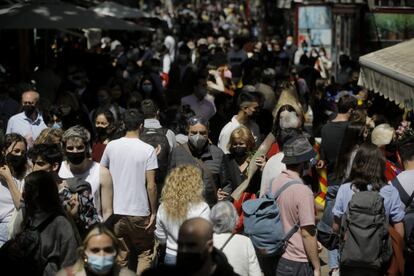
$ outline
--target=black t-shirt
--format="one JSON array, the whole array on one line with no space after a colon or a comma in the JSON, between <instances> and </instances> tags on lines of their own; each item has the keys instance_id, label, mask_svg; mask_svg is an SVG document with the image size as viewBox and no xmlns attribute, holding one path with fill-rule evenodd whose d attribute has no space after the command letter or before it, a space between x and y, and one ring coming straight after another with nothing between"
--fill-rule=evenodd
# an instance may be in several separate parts
<instances>
[{"instance_id":1,"label":"black t-shirt","mask_svg":"<svg viewBox=\"0 0 414 276\"><path fill-rule=\"evenodd\" d=\"M328 176L332 174L335 166L337 156L338 156L342 142L343 137L346 129L348 125L348 121L341 121L339 122L329 122L325 125L323 127L321 131L321 135L322 139L320 150L321 159L326 161L327 170Z\"/></svg>"}]
</instances>

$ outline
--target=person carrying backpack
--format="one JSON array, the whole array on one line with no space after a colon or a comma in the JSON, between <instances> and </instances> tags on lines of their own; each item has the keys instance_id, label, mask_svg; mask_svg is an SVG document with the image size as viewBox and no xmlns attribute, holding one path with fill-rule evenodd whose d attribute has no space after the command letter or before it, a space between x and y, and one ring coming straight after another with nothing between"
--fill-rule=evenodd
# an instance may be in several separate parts
<instances>
[{"instance_id":1,"label":"person carrying backpack","mask_svg":"<svg viewBox=\"0 0 414 276\"><path fill-rule=\"evenodd\" d=\"M344 276L349 275L355 276L360 275L384 275L389 263L392 253L390 233L396 231L402 238L404 234L403 220L405 215L403 205L399 197L397 189L387 183L385 176L385 159L380 149L374 145L366 143L360 146L353 161L348 183L340 185L333 210L334 219L333 226L333 231L340 234L340 274ZM389 225L394 228L389 230Z\"/></svg>"},{"instance_id":2,"label":"person carrying backpack","mask_svg":"<svg viewBox=\"0 0 414 276\"><path fill-rule=\"evenodd\" d=\"M142 101L141 105L141 109L143 113L144 117L144 127L140 137L141 140L149 144L155 148L157 153L158 168L156 171L156 180L158 192L158 198L160 197L161 193L164 183L164 181L168 173L168 163L169 155L172 150L176 145L176 141L174 132L162 126L159 121L159 110L155 103L151 99L147 99Z\"/></svg>"},{"instance_id":3,"label":"person carrying backpack","mask_svg":"<svg viewBox=\"0 0 414 276\"><path fill-rule=\"evenodd\" d=\"M316 237L315 216L314 197L310 188L304 184L301 178L309 168L310 162L316 155L316 153L307 139L303 135L299 135L288 140L283 147L284 156L282 162L286 164L286 168L271 184L269 191L273 196L277 193L281 193L276 199L276 203L279 207L280 218L283 226L284 233L288 234L293 229L298 226L297 230L290 238L286 238L286 248L284 252L281 256L269 257L263 264L263 258L260 258L262 267L266 275L275 275L294 276L320 275L320 263L318 255L318 247Z\"/></svg>"},{"instance_id":4,"label":"person carrying backpack","mask_svg":"<svg viewBox=\"0 0 414 276\"><path fill-rule=\"evenodd\" d=\"M404 171L391 181L392 185L398 189L401 200L405 206L406 213L404 218L405 246L405 266L404 275L414 275L414 199L413 201L414 195L414 132L411 127L407 126L401 134L399 132L398 144L398 151L403 163ZM401 125L408 124L406 122Z\"/></svg>"}]
</instances>

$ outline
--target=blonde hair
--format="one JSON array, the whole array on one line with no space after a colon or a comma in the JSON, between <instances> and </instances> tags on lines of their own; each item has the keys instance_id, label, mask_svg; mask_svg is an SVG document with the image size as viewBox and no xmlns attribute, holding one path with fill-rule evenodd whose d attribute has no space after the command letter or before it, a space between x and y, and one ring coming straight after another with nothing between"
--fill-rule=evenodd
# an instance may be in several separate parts
<instances>
[{"instance_id":1,"label":"blonde hair","mask_svg":"<svg viewBox=\"0 0 414 276\"><path fill-rule=\"evenodd\" d=\"M248 128L244 126L240 126L232 131L229 141L228 146L227 144L228 149L238 140L239 140L243 141L246 145L248 151L252 151L254 149L255 145L255 141L253 136L251 132Z\"/></svg>"},{"instance_id":2,"label":"blonde hair","mask_svg":"<svg viewBox=\"0 0 414 276\"><path fill-rule=\"evenodd\" d=\"M62 129L46 128L45 130L44 128L34 142L34 145L43 144L60 144L62 140L63 133L64 133Z\"/></svg>"},{"instance_id":3,"label":"blonde hair","mask_svg":"<svg viewBox=\"0 0 414 276\"><path fill-rule=\"evenodd\" d=\"M75 263L74 268L74 272L82 271L84 269L85 263L85 252L89 242L91 238L101 235L106 235L112 240L114 249L115 249L116 255L118 255L119 249L119 242L117 238L115 236L107 227L102 224L97 224L99 225L94 226L88 233L84 239L81 246L79 247L77 251L78 255L78 261Z\"/></svg>"},{"instance_id":4,"label":"blonde hair","mask_svg":"<svg viewBox=\"0 0 414 276\"><path fill-rule=\"evenodd\" d=\"M191 165L182 165L184 166L179 166L172 170L165 180L165 185L162 191L161 198L161 202L163 205L168 218L172 221L180 223L187 219L187 215L190 205L202 202L204 199L202 194L203 190L203 181L201 171L197 168Z\"/></svg>"}]
</instances>

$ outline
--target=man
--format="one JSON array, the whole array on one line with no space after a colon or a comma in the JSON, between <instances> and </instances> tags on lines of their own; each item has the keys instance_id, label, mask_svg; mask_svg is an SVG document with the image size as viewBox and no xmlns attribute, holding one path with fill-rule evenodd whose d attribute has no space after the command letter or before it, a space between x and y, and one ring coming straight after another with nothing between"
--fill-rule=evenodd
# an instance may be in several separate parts
<instances>
[{"instance_id":1,"label":"man","mask_svg":"<svg viewBox=\"0 0 414 276\"><path fill-rule=\"evenodd\" d=\"M185 221L181 226L179 232L178 240L177 263L176 267L168 266L160 266L154 269L149 270L144 273L145 276L158 275L183 275L187 276L222 275L230 276L237 275L233 270L233 268L228 262L224 254L213 246L213 228L210 222L202 218L193 218Z\"/></svg>"},{"instance_id":2,"label":"man","mask_svg":"<svg viewBox=\"0 0 414 276\"><path fill-rule=\"evenodd\" d=\"M32 90L30 90L23 93L21 102L22 106L23 112L17 114L11 117L8 122L6 134L13 133L17 133L25 137L29 147L30 147L43 129L48 128L44 122L42 115L39 111L37 106L40 98L39 93Z\"/></svg>"},{"instance_id":3,"label":"man","mask_svg":"<svg viewBox=\"0 0 414 276\"><path fill-rule=\"evenodd\" d=\"M88 130L81 126L77 125L70 128L65 131L62 138L62 146L64 155L66 160L62 162L58 173L60 178L67 179L75 177L79 179L84 180L90 183L94 200L94 205L103 221L107 219L113 212L113 189L112 180L109 172L107 169L103 168L96 162L90 159L91 154L90 143L90 134Z\"/></svg>"},{"instance_id":4,"label":"man","mask_svg":"<svg viewBox=\"0 0 414 276\"><path fill-rule=\"evenodd\" d=\"M184 274L197 275L237 275L233 270L233 269L222 252L213 247L213 228L210 222L202 218L193 218L184 222L180 228L178 239L177 266Z\"/></svg>"},{"instance_id":5,"label":"man","mask_svg":"<svg viewBox=\"0 0 414 276\"><path fill-rule=\"evenodd\" d=\"M321 136L322 140L320 148L320 160L318 161L317 168L322 168L326 166L327 173L328 189L326 204L325 208L328 210L333 206L333 200L336 196L340 184L342 184L343 179L335 179L334 170L344 135L349 123L348 122L353 111L357 107L357 102L356 98L350 95L344 95L339 100L337 106L338 112L334 119L323 126L321 132ZM338 275L339 268L338 257L338 249L333 249L335 250L328 251L329 261L328 265L331 273L333 276ZM329 225L331 225L329 220Z\"/></svg>"},{"instance_id":6,"label":"man","mask_svg":"<svg viewBox=\"0 0 414 276\"><path fill-rule=\"evenodd\" d=\"M194 111L196 115L201 117L207 121L216 113L216 108L213 102L209 97L207 87L205 80L199 80L200 83L194 87L192 94L182 98L181 101L181 106L188 105Z\"/></svg>"},{"instance_id":7,"label":"man","mask_svg":"<svg viewBox=\"0 0 414 276\"><path fill-rule=\"evenodd\" d=\"M399 153L403 162L404 170L392 181L395 186L397 180L401 186L404 190L405 194L399 190L401 200L406 206L406 210L410 210L414 205L414 203L407 204L407 197L412 195L414 191L414 133L412 129L405 132L409 134L402 138L398 143ZM414 269L413 265L414 259L414 254L412 250L407 250L408 253L405 257L405 275L414 275ZM406 228L407 233L405 233L407 242L406 243L406 247L410 246L412 249L414 242L414 229L411 227L411 231ZM413 226L413 217L414 216L410 215L410 220L406 215L405 224L406 226L410 225Z\"/></svg>"},{"instance_id":8,"label":"man","mask_svg":"<svg viewBox=\"0 0 414 276\"><path fill-rule=\"evenodd\" d=\"M322 168L326 165L328 176L328 184L331 185L333 180L333 175L336 159L339 152L343 137L348 124L349 119L353 111L357 107L357 102L356 98L350 95L343 95L339 100L337 106L338 112L334 119L322 127L321 134L322 141L321 143L320 150L321 160L318 161L318 168Z\"/></svg>"},{"instance_id":9,"label":"man","mask_svg":"<svg viewBox=\"0 0 414 276\"><path fill-rule=\"evenodd\" d=\"M260 141L260 131L258 125L251 119L255 114L259 106L259 101L258 97L251 92L243 91L238 98L238 105L239 109L237 115L233 116L230 122L225 125L221 131L218 142L218 146L224 153L229 154L228 145L232 131L241 125L243 125L250 129L256 142L256 145L259 145Z\"/></svg>"},{"instance_id":10,"label":"man","mask_svg":"<svg viewBox=\"0 0 414 276\"><path fill-rule=\"evenodd\" d=\"M143 113L145 119L144 122L144 128L151 129L157 129L159 130L164 129L159 120L159 109L155 103L150 99L147 99L142 101L141 105L141 109ZM165 135L168 140L169 148L170 146L170 152L176 145L176 141L174 132L169 129L165 129Z\"/></svg>"},{"instance_id":11,"label":"man","mask_svg":"<svg viewBox=\"0 0 414 276\"><path fill-rule=\"evenodd\" d=\"M299 230L290 238L285 252L278 261L276 274L294 276L320 275L320 264L318 254L318 249L316 235L314 198L311 189L303 183L302 177L303 173L309 169L310 160L317 155L308 141L304 136L300 135L286 142L283 149L284 156L282 162L286 164L286 169L271 183L271 193L274 194L285 185L292 181L298 182L285 189L277 200L280 210L281 219L285 233L292 229L295 225L299 225Z\"/></svg>"},{"instance_id":12,"label":"man","mask_svg":"<svg viewBox=\"0 0 414 276\"><path fill-rule=\"evenodd\" d=\"M103 154L101 161L102 166L108 168L113 178L114 198L114 213L120 219L115 223L114 230L115 234L124 244L128 248L121 250L123 257L122 264L136 270L139 276L143 271L151 266L154 244L154 232L155 216L157 212L157 187L155 181L155 171L158 167L155 149L150 145L145 143L139 139L143 126L144 120L143 116L135 109L129 109L124 114L124 122L127 134L123 137L109 142Z\"/></svg>"},{"instance_id":13,"label":"man","mask_svg":"<svg viewBox=\"0 0 414 276\"><path fill-rule=\"evenodd\" d=\"M208 123L200 117L191 117L188 121L188 143L184 144L173 149L170 159L169 166L169 170L180 165L189 164L197 167L202 171L204 186L204 191L203 193L206 201L211 207L217 202L217 187L223 187L227 185L230 180L228 173L228 162L224 155L223 151L216 146L209 144L208 139Z\"/></svg>"}]
</instances>

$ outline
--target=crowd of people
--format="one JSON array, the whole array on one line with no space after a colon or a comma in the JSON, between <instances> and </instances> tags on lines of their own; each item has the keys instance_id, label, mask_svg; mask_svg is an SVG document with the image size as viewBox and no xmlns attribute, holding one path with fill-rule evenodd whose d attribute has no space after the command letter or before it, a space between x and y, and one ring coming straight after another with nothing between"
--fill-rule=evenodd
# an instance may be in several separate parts
<instances>
[{"instance_id":1,"label":"crowd of people","mask_svg":"<svg viewBox=\"0 0 414 276\"><path fill-rule=\"evenodd\" d=\"M312 48L305 43L296 47L293 36L257 40L254 26L235 5L223 10L209 9L199 14L183 9L177 17L169 17L168 12L155 10L171 25L171 33L157 33L156 38L134 39L126 36L118 39L103 38L100 45L88 50L67 37L58 43L62 53L37 69L32 75L34 81L29 85L13 84L9 75L2 73L0 81L0 264L7 275L291 275L321 275L320 252L324 246L328 251L329 275L412 275L414 257L413 204L414 186L414 132L411 127L413 115L357 85L358 69L349 57L341 55L337 75L332 73L332 64L324 47ZM267 254L264 245L271 243L261 229L245 228L245 222L255 216L270 219L264 205L248 211L245 202L257 202L265 197L278 208L278 216L284 233L292 233L283 242L281 254ZM323 207L314 202L317 196L324 198ZM328 188L324 191L320 183L326 181Z\"/></svg>"}]
</instances>

